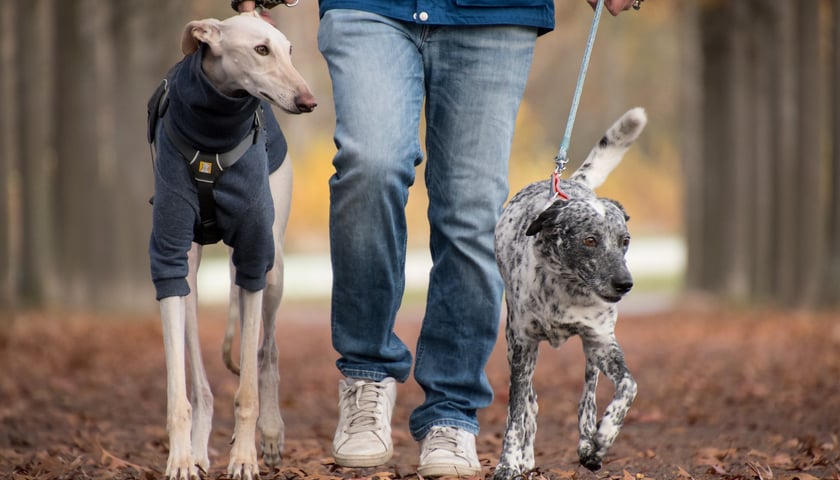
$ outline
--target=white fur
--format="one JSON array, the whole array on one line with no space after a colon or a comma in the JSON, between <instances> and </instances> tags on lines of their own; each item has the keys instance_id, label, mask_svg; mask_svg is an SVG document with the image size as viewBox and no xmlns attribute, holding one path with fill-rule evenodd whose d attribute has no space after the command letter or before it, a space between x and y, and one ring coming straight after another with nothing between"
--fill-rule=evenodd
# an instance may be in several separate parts
<instances>
[{"instance_id":1,"label":"white fur","mask_svg":"<svg viewBox=\"0 0 840 480\"><path fill-rule=\"evenodd\" d=\"M290 113L310 112L315 106L314 97L304 79L291 63L291 44L281 32L260 18L256 12L241 14L224 20L208 19L192 21L187 24L182 35L181 48L184 55L194 53L202 42L210 47L203 59L202 68L209 79L222 93L231 94L243 90Z\"/></svg>"},{"instance_id":2,"label":"white fur","mask_svg":"<svg viewBox=\"0 0 840 480\"><path fill-rule=\"evenodd\" d=\"M592 149L580 168L569 179L579 181L591 189L594 190L601 186L611 172L621 161L626 152L645 127L648 120L644 109L639 106L628 111L611 126L605 134L607 145L603 145L600 141Z\"/></svg>"}]
</instances>

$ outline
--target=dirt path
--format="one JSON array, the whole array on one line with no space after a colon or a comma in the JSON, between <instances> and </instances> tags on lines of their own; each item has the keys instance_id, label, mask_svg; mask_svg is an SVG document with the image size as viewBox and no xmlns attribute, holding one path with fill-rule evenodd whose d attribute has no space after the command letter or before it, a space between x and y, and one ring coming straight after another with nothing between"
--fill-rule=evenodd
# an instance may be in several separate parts
<instances>
[{"instance_id":1,"label":"dirt path","mask_svg":"<svg viewBox=\"0 0 840 480\"><path fill-rule=\"evenodd\" d=\"M640 391L625 425L602 470L594 474L576 465L576 406L582 383L582 355L576 339L558 351L543 346L535 380L540 403L536 477L587 479L693 478L698 479L840 479L840 315L712 312L675 312L650 316L622 316L618 334ZM120 319L57 314L23 314L12 328L0 332L0 479L159 478L166 459L164 359L158 319L154 316ZM357 470L336 468L328 452L335 424L337 376L324 309L292 305L284 310L279 329L282 409L287 428L284 467L262 475L263 479L353 478L357 477L416 478L417 446L406 432L407 417L422 395L412 380L400 387L394 420L395 458L380 469ZM224 478L236 380L222 366L219 353L224 321L221 311L203 311L201 322L205 358L216 400L209 478ZM497 395L493 406L481 412L482 431L478 440L479 455L489 476L499 454L507 397L507 368L501 339L487 370ZM416 338L420 314L415 309L400 316L398 333L411 346ZM612 386L604 379L599 388L600 406L609 398Z\"/></svg>"}]
</instances>

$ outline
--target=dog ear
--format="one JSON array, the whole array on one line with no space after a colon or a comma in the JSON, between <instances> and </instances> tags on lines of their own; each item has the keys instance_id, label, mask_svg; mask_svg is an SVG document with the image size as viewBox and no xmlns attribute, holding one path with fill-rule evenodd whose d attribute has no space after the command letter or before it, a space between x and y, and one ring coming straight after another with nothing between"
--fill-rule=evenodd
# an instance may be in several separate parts
<instances>
[{"instance_id":1,"label":"dog ear","mask_svg":"<svg viewBox=\"0 0 840 480\"><path fill-rule=\"evenodd\" d=\"M217 46L221 38L221 34L220 21L212 18L210 19L192 21L187 24L183 32L181 42L181 50L184 55L188 55L193 53L199 49L199 42L208 44L212 47Z\"/></svg>"},{"instance_id":2,"label":"dog ear","mask_svg":"<svg viewBox=\"0 0 840 480\"><path fill-rule=\"evenodd\" d=\"M526 236L531 236L535 235L542 230L544 219L545 221L544 212L538 216L535 220L531 222L526 231Z\"/></svg>"},{"instance_id":3,"label":"dog ear","mask_svg":"<svg viewBox=\"0 0 840 480\"><path fill-rule=\"evenodd\" d=\"M624 217L625 222L629 221L630 217L627 213L622 204L615 200L606 198L602 198L602 200L611 203L617 207L620 210Z\"/></svg>"},{"instance_id":4,"label":"dog ear","mask_svg":"<svg viewBox=\"0 0 840 480\"><path fill-rule=\"evenodd\" d=\"M546 225L548 221L556 217L557 213L566 203L565 201L556 201L546 208L531 222L526 231L526 236L533 236L540 232Z\"/></svg>"}]
</instances>

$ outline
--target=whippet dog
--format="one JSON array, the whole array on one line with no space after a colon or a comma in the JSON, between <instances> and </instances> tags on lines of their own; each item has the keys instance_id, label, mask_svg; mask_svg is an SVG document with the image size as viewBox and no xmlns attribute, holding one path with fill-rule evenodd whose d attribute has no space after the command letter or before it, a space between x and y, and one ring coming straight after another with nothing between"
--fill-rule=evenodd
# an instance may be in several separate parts
<instances>
[{"instance_id":1,"label":"whippet dog","mask_svg":"<svg viewBox=\"0 0 840 480\"><path fill-rule=\"evenodd\" d=\"M291 63L291 44L282 33L252 12L220 21L213 18L188 22L182 34L181 49L185 56L167 75L163 98L149 113L162 119L151 129L155 155L155 186L153 230L150 245L152 271L162 320L167 372L167 427L170 444L165 476L171 480L187 480L209 470L208 444L213 412L213 398L202 362L197 325L196 278L201 256L201 245L193 243L204 223L204 199L198 199L203 173L223 171L212 183L210 206L215 209L214 230L231 248L231 281L229 325L224 347L226 362L231 368L230 345L236 321L241 322L240 381L235 400L235 423L228 472L233 478L253 479L259 477L255 429L260 428L263 461L271 467L280 463L284 432L278 401L279 378L275 337L275 319L283 289L282 245L291 200L291 168L282 134L270 110L270 104L292 114L312 111L316 104L308 85ZM185 346L190 368L191 395L188 399ZM260 318L263 336L260 344Z\"/></svg>"}]
</instances>

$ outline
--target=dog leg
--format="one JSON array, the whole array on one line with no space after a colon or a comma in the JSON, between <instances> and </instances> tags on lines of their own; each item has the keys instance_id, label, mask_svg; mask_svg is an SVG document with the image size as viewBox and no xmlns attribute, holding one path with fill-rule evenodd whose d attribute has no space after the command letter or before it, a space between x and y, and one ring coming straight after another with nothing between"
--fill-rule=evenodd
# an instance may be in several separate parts
<instances>
[{"instance_id":1,"label":"dog leg","mask_svg":"<svg viewBox=\"0 0 840 480\"><path fill-rule=\"evenodd\" d=\"M282 450L284 442L284 425L279 406L279 383L278 350L275 338L275 321L278 302L268 294L264 300L263 337L258 356L259 366L259 411L258 426L260 433L260 448L264 463L269 467L276 467L280 465L282 460ZM269 283L266 290L272 289L273 285Z\"/></svg>"},{"instance_id":2,"label":"dog leg","mask_svg":"<svg viewBox=\"0 0 840 480\"><path fill-rule=\"evenodd\" d=\"M275 247L275 259L273 267L267 274L267 285L263 295L263 337L258 357L259 361L259 396L260 412L258 422L258 428L260 432L260 448L264 463L270 467L280 466L284 439L284 425L279 406L279 385L278 350L275 337L276 325L276 318L283 292L284 271L283 256L283 242L290 209L292 186L292 175L291 160L287 156L280 168L271 175L269 179L274 204L275 216L273 227Z\"/></svg>"},{"instance_id":3,"label":"dog leg","mask_svg":"<svg viewBox=\"0 0 840 480\"><path fill-rule=\"evenodd\" d=\"M160 304L167 375L167 430L169 434L169 453L165 476L170 480L189 480L198 477L198 472L191 449L190 435L191 427L191 407L187 396L185 356L185 297L174 296L161 299Z\"/></svg>"},{"instance_id":4,"label":"dog leg","mask_svg":"<svg viewBox=\"0 0 840 480\"><path fill-rule=\"evenodd\" d=\"M240 301L241 309L240 316L242 320L240 358L240 384L235 396L235 424L233 442L228 472L234 479L252 480L259 477L255 442L256 426L259 409L258 386L258 366L257 355L260 325L259 321L262 308L262 291L251 292L240 288Z\"/></svg>"},{"instance_id":5,"label":"dog leg","mask_svg":"<svg viewBox=\"0 0 840 480\"><path fill-rule=\"evenodd\" d=\"M222 355L224 364L230 371L236 375L240 374L239 366L233 361L232 354L232 348L237 326L240 324L240 290L235 284L235 267L231 261L229 262L230 278L230 283L228 309L228 319L224 336L222 351ZM232 249L230 249L231 254L232 256Z\"/></svg>"},{"instance_id":6,"label":"dog leg","mask_svg":"<svg viewBox=\"0 0 840 480\"><path fill-rule=\"evenodd\" d=\"M606 354L598 357L599 362L598 367L616 387L612 401L608 404L602 419L595 438L598 449L596 453L602 458L613 444L624 422L626 415L636 396L637 390L637 384L629 372L626 365L623 352L618 344L614 341L609 346Z\"/></svg>"},{"instance_id":7,"label":"dog leg","mask_svg":"<svg viewBox=\"0 0 840 480\"><path fill-rule=\"evenodd\" d=\"M589 426L591 430L584 431L583 420L581 424L581 443L578 451L581 464L593 471L599 469L603 459L615 440L622 426L627 413L636 395L637 385L627 369L622 350L613 336L607 344L591 344L584 340L584 344L587 366L587 387L590 368L594 371L594 375L597 379L598 370L602 371L615 386L614 397L607 407L603 418L595 431L594 422ZM593 389L590 415L596 416ZM584 434L588 440L591 450L581 449L584 444Z\"/></svg>"},{"instance_id":8,"label":"dog leg","mask_svg":"<svg viewBox=\"0 0 840 480\"><path fill-rule=\"evenodd\" d=\"M508 480L521 475L534 468L534 441L537 427L536 418L538 411L537 396L533 387L533 376L538 354L538 342L517 339L511 332L511 317L509 313L506 333L508 362L510 367L510 381L507 420L500 461L494 472L494 480Z\"/></svg>"},{"instance_id":9,"label":"dog leg","mask_svg":"<svg viewBox=\"0 0 840 480\"><path fill-rule=\"evenodd\" d=\"M208 453L208 444L212 426L213 406L213 397L203 363L197 323L197 274L203 248L194 242L188 256L189 266L189 274L187 278L191 293L186 297L186 342L190 368L191 381L192 431L191 437L193 455L198 466L205 472L209 471L210 463Z\"/></svg>"},{"instance_id":10,"label":"dog leg","mask_svg":"<svg viewBox=\"0 0 840 480\"><path fill-rule=\"evenodd\" d=\"M596 394L599 372L595 365L587 354L586 358L583 393L578 406L579 437L578 454L581 464L591 471L595 471L601 468L601 459L595 455L597 448L595 442L595 436L597 429L597 413Z\"/></svg>"}]
</instances>

